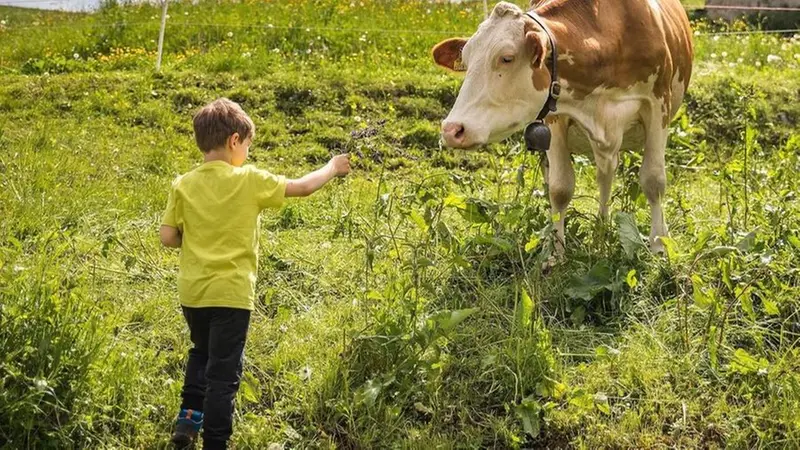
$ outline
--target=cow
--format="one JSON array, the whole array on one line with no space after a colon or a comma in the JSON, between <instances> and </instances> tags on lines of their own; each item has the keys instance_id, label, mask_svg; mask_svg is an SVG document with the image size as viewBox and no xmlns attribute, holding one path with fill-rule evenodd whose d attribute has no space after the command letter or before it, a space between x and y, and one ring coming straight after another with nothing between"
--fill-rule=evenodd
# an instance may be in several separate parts
<instances>
[{"instance_id":1,"label":"cow","mask_svg":"<svg viewBox=\"0 0 800 450\"><path fill-rule=\"evenodd\" d=\"M455 38L442 41L433 48L435 63L453 71L466 72L454 105L441 126L441 137L446 147L468 149L503 140L537 119L551 101L556 101L556 108L545 117L552 137L544 166L559 254L564 252L564 213L573 197L575 182L571 153L593 153L599 190L599 217L607 218L611 189L621 150L644 150L639 182L651 209L650 249L654 252L664 252L663 242L659 238L668 234L661 203L666 189L665 152L670 122L677 112L689 85L692 70L693 48L688 17L679 0L534 0L528 13L512 3L499 2L470 38ZM552 61L553 45L558 56ZM560 85L560 96L553 90ZM551 76L557 69L557 80Z\"/></svg>"}]
</instances>

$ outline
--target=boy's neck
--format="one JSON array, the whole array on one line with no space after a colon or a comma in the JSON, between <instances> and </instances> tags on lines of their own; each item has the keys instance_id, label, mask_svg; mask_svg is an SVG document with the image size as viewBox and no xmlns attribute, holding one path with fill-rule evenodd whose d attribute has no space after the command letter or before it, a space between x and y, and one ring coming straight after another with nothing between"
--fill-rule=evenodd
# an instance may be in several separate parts
<instances>
[{"instance_id":1,"label":"boy's neck","mask_svg":"<svg viewBox=\"0 0 800 450\"><path fill-rule=\"evenodd\" d=\"M223 161L229 164L233 163L232 162L232 155L225 149L216 149L208 152L204 154L204 162L219 161Z\"/></svg>"}]
</instances>

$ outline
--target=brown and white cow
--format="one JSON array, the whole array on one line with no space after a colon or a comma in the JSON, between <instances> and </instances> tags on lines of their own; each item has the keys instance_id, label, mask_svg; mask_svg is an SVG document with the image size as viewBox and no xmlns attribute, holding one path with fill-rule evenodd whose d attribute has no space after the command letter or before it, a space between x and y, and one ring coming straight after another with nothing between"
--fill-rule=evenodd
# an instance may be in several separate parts
<instances>
[{"instance_id":1,"label":"brown and white cow","mask_svg":"<svg viewBox=\"0 0 800 450\"><path fill-rule=\"evenodd\" d=\"M607 217L611 188L621 149L644 150L639 180L652 210L650 244L653 251L664 250L658 237L668 235L661 204L666 188L665 155L669 123L678 110L690 81L693 54L690 27L685 11L678 0L533 0L531 7L555 38L557 53L557 73L562 88L556 111L546 117L552 136L548 157L547 177L551 206L558 219L555 226L562 251L564 236L564 212L573 197L575 182L570 153L592 151L596 165L601 217ZM467 72L453 109L442 123L442 139L448 147L470 148L504 139L534 121L548 98L551 81L551 44L544 29L515 4L500 2L470 39L449 39L438 44L433 51L435 62L451 70Z\"/></svg>"}]
</instances>

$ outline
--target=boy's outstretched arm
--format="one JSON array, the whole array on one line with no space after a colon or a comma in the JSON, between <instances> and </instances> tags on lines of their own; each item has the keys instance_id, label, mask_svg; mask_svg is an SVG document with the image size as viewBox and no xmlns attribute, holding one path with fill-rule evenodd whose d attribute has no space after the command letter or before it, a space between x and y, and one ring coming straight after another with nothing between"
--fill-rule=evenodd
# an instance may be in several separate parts
<instances>
[{"instance_id":1,"label":"boy's outstretched arm","mask_svg":"<svg viewBox=\"0 0 800 450\"><path fill-rule=\"evenodd\" d=\"M182 238L181 233L179 229L171 226L165 225L161 225L160 230L160 239L162 244L167 247L174 248L180 248L182 243Z\"/></svg>"},{"instance_id":2,"label":"boy's outstretched arm","mask_svg":"<svg viewBox=\"0 0 800 450\"><path fill-rule=\"evenodd\" d=\"M350 171L350 162L348 154L341 154L333 157L325 166L298 179L291 179L287 181L285 197L305 197L315 192L335 177L347 175Z\"/></svg>"}]
</instances>

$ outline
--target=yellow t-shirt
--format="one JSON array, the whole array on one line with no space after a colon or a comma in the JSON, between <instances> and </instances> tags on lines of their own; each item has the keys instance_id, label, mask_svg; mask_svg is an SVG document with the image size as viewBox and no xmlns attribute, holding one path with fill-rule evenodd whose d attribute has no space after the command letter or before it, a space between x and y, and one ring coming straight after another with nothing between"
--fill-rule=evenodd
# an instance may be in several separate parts
<instances>
[{"instance_id":1,"label":"yellow t-shirt","mask_svg":"<svg viewBox=\"0 0 800 450\"><path fill-rule=\"evenodd\" d=\"M179 177L172 183L167 206L161 223L179 229L183 235L179 260L178 291L181 304L188 307L226 307L252 310L254 305L258 247L259 213L266 208L279 208L285 200L286 179L250 165L237 168L223 161L210 161Z\"/></svg>"}]
</instances>

